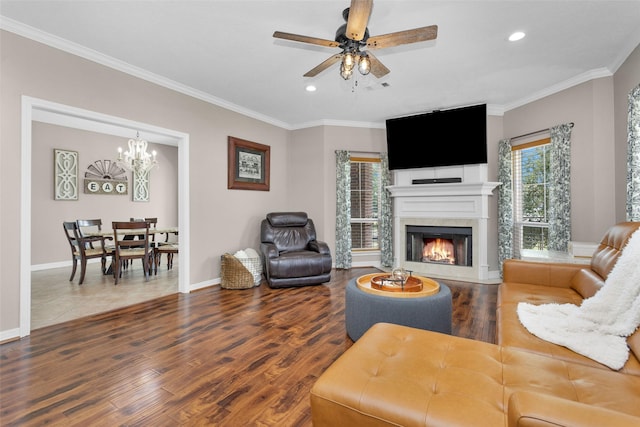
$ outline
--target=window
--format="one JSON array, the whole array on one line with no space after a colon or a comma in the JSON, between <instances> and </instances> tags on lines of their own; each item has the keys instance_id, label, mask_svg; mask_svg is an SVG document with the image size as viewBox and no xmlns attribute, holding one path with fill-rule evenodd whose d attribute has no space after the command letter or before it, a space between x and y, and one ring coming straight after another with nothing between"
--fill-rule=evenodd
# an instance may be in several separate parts
<instances>
[{"instance_id":1,"label":"window","mask_svg":"<svg viewBox=\"0 0 640 427\"><path fill-rule=\"evenodd\" d=\"M380 160L376 158L356 158L352 157L350 165L351 185L351 228L352 250L379 250L378 235L381 178L380 173Z\"/></svg>"},{"instance_id":2,"label":"window","mask_svg":"<svg viewBox=\"0 0 640 427\"><path fill-rule=\"evenodd\" d=\"M548 249L548 230L549 226L548 213L549 202L550 138L545 139L513 147L513 173L514 195L513 201L514 205L514 252L517 257L527 250L543 251Z\"/></svg>"}]
</instances>

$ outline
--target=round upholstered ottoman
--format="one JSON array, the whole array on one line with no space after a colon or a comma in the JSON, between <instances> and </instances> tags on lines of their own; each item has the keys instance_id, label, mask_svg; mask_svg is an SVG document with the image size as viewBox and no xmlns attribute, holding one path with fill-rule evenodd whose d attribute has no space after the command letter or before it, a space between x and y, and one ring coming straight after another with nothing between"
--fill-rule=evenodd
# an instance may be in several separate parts
<instances>
[{"instance_id":1,"label":"round upholstered ottoman","mask_svg":"<svg viewBox=\"0 0 640 427\"><path fill-rule=\"evenodd\" d=\"M437 294L428 296L412 298L397 298L391 293L387 296L372 294L361 290L356 283L356 279L351 279L346 287L345 316L347 333L352 340L356 341L374 324L382 322L403 325L422 329L451 334L452 306L451 290L445 285L439 282L440 288Z\"/></svg>"}]
</instances>

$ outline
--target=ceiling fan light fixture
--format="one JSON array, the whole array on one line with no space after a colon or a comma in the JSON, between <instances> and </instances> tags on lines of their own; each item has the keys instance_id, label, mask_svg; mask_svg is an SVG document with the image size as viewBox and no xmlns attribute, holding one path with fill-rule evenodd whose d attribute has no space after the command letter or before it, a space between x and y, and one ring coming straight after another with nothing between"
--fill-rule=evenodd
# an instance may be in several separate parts
<instances>
[{"instance_id":1,"label":"ceiling fan light fixture","mask_svg":"<svg viewBox=\"0 0 640 427\"><path fill-rule=\"evenodd\" d=\"M367 54L363 52L360 55L358 63L358 69L361 75L367 75L370 73L371 69L371 62Z\"/></svg>"},{"instance_id":2,"label":"ceiling fan light fixture","mask_svg":"<svg viewBox=\"0 0 640 427\"><path fill-rule=\"evenodd\" d=\"M334 40L275 31L272 37L326 47L338 47L342 51L331 56L303 75L305 77L314 77L338 62L340 62L340 76L346 80L350 79L353 73L353 68L357 67L361 75L373 74L377 78L382 78L390 72L373 54L359 51L368 47L372 49L387 48L437 39L438 25L432 25L370 37L368 26L370 16L373 6L373 0L351 0L351 5L343 11L343 17L346 22L337 29Z\"/></svg>"},{"instance_id":3,"label":"ceiling fan light fixture","mask_svg":"<svg viewBox=\"0 0 640 427\"><path fill-rule=\"evenodd\" d=\"M344 69L350 72L354 67L355 65L356 60L355 55L353 52L348 52L344 54L342 64Z\"/></svg>"},{"instance_id":4,"label":"ceiling fan light fixture","mask_svg":"<svg viewBox=\"0 0 640 427\"><path fill-rule=\"evenodd\" d=\"M352 74L353 70L353 68L349 69L347 69L343 66L345 65L343 63L340 68L340 73L341 77L345 80L349 80Z\"/></svg>"}]
</instances>

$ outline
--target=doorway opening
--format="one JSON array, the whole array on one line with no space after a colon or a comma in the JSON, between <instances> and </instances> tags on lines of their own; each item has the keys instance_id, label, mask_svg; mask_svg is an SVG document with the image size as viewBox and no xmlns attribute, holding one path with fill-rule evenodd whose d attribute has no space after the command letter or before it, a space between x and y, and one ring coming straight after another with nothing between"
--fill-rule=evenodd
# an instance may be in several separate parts
<instances>
[{"instance_id":1,"label":"doorway opening","mask_svg":"<svg viewBox=\"0 0 640 427\"><path fill-rule=\"evenodd\" d=\"M190 231L189 216L189 179L188 175L189 135L184 133L143 123L26 96L22 96L21 131L21 205L20 240L20 338L29 335L31 330L31 177L32 170L31 157L33 143L32 138L32 121L41 122L113 135L126 138L134 131L138 130L140 134L160 144L178 146L178 225L180 232L181 248L179 255L178 292L188 293L190 280L189 263L189 237Z\"/></svg>"}]
</instances>

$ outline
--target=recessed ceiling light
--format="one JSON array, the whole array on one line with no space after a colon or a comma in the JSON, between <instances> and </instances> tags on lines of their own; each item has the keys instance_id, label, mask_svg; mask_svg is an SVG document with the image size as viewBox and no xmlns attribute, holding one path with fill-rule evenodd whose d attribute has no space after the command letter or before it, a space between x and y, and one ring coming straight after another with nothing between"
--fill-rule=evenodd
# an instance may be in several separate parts
<instances>
[{"instance_id":1,"label":"recessed ceiling light","mask_svg":"<svg viewBox=\"0 0 640 427\"><path fill-rule=\"evenodd\" d=\"M305 88L306 91L311 92L315 92L317 90L316 86L312 85L307 85Z\"/></svg>"},{"instance_id":2,"label":"recessed ceiling light","mask_svg":"<svg viewBox=\"0 0 640 427\"><path fill-rule=\"evenodd\" d=\"M524 38L526 34L524 32L518 31L511 34L508 39L510 41L516 41L520 40Z\"/></svg>"}]
</instances>

